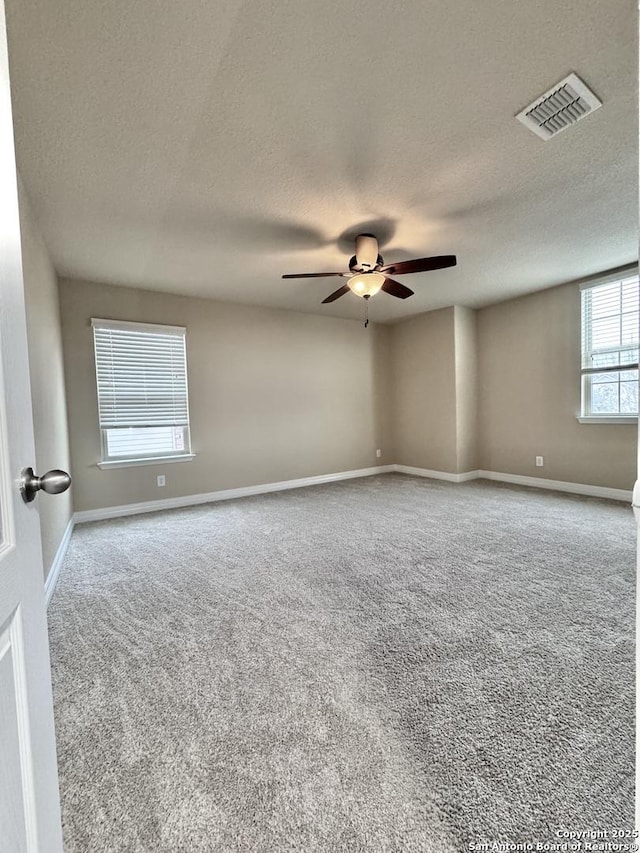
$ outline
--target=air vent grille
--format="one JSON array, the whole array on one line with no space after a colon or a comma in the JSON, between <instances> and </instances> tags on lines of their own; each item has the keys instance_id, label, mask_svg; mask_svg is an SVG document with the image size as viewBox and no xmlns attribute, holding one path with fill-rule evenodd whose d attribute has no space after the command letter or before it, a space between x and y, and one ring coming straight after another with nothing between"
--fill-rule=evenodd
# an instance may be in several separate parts
<instances>
[{"instance_id":1,"label":"air vent grille","mask_svg":"<svg viewBox=\"0 0 640 853\"><path fill-rule=\"evenodd\" d=\"M576 74L572 73L518 113L516 118L541 138L547 140L576 123L603 104Z\"/></svg>"}]
</instances>

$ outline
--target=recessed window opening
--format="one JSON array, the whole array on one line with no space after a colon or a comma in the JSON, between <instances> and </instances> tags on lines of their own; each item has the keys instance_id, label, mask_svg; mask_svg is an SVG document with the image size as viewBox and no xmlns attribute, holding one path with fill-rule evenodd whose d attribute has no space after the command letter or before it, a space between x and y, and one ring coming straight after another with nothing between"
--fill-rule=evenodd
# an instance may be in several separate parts
<instances>
[{"instance_id":1,"label":"recessed window opening","mask_svg":"<svg viewBox=\"0 0 640 853\"><path fill-rule=\"evenodd\" d=\"M101 433L103 462L179 457L191 453L189 419L186 354L186 329L179 327L92 319L96 368L99 422Z\"/></svg>"},{"instance_id":2,"label":"recessed window opening","mask_svg":"<svg viewBox=\"0 0 640 853\"><path fill-rule=\"evenodd\" d=\"M589 417L608 418L637 416L639 411L638 392L638 367L640 330L639 307L639 279L637 273L584 286L581 292L582 306L582 416Z\"/></svg>"}]
</instances>

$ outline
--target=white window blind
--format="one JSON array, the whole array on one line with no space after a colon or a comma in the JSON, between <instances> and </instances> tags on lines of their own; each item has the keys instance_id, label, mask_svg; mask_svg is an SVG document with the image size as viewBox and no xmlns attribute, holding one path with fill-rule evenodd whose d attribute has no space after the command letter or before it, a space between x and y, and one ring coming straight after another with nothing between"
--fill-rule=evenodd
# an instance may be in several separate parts
<instances>
[{"instance_id":1,"label":"white window blind","mask_svg":"<svg viewBox=\"0 0 640 853\"><path fill-rule=\"evenodd\" d=\"M635 274L586 286L581 291L582 309L582 416L607 417L638 415L638 368L640 329L639 300L639 276Z\"/></svg>"},{"instance_id":2,"label":"white window blind","mask_svg":"<svg viewBox=\"0 0 640 853\"><path fill-rule=\"evenodd\" d=\"M165 326L92 319L95 353L99 418L103 448L103 461L138 458L143 459L190 453L188 396L185 340L186 330L182 327Z\"/></svg>"}]
</instances>

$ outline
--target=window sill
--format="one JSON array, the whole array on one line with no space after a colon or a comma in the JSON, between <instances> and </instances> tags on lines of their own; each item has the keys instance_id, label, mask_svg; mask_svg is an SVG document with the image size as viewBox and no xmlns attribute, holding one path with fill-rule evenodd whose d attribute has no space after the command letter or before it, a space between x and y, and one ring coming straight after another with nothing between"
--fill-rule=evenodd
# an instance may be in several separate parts
<instances>
[{"instance_id":1,"label":"window sill","mask_svg":"<svg viewBox=\"0 0 640 853\"><path fill-rule=\"evenodd\" d=\"M613 416L609 417L593 416L580 416L576 419L582 424L625 424L632 425L638 423L638 416Z\"/></svg>"},{"instance_id":2,"label":"window sill","mask_svg":"<svg viewBox=\"0 0 640 853\"><path fill-rule=\"evenodd\" d=\"M97 467L101 469L107 469L127 467L136 467L141 466L190 461L194 459L196 454L191 453L172 456L168 456L149 458L113 460L96 462Z\"/></svg>"}]
</instances>

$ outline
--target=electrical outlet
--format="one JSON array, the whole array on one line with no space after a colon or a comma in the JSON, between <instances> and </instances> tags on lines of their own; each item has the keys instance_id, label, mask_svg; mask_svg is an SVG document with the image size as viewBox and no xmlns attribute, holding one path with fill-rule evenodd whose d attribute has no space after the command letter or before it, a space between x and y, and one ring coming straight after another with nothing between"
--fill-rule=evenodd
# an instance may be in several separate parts
<instances>
[{"instance_id":1,"label":"electrical outlet","mask_svg":"<svg viewBox=\"0 0 640 853\"><path fill-rule=\"evenodd\" d=\"M381 449L377 449L376 452L376 457L379 458L381 457L382 453Z\"/></svg>"},{"instance_id":2,"label":"electrical outlet","mask_svg":"<svg viewBox=\"0 0 640 853\"><path fill-rule=\"evenodd\" d=\"M160 487L164 487L166 483L165 475L158 475L157 478L157 486Z\"/></svg>"},{"instance_id":3,"label":"electrical outlet","mask_svg":"<svg viewBox=\"0 0 640 853\"><path fill-rule=\"evenodd\" d=\"M536 456L535 459L535 463L536 467L543 467L544 465L544 457L542 456Z\"/></svg>"}]
</instances>

